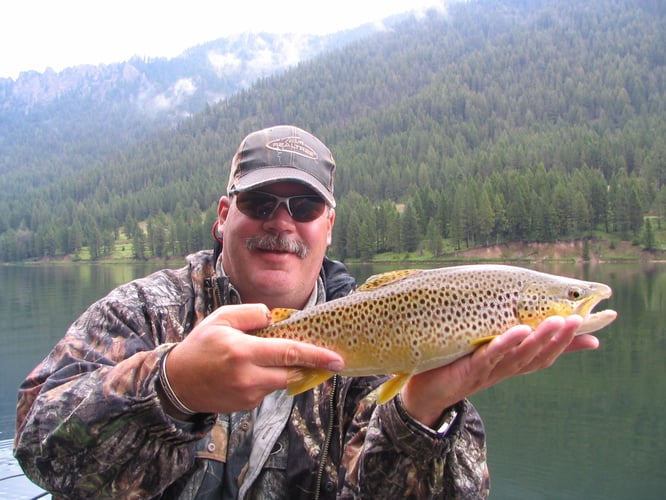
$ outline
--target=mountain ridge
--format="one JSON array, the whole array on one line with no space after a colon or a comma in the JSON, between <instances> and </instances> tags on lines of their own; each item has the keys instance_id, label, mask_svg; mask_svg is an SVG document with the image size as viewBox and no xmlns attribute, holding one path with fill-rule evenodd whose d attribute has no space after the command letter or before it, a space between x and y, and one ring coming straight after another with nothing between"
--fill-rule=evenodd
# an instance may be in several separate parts
<instances>
[{"instance_id":1,"label":"mountain ridge","mask_svg":"<svg viewBox=\"0 0 666 500\"><path fill-rule=\"evenodd\" d=\"M40 184L40 174L49 182L55 169L59 175L85 168L93 162L165 129L171 128L206 107L246 89L259 79L278 73L303 61L378 31L380 27L374 24L365 24L353 29L323 36L290 34L246 33L218 39L188 48L174 58L133 58L127 61L96 65L85 64L56 71L49 69L43 72L31 71L21 73L17 79L0 78L0 175L32 170L38 172L30 180L31 185ZM397 22L404 16L395 16L384 20L385 27Z\"/></svg>"},{"instance_id":2,"label":"mountain ridge","mask_svg":"<svg viewBox=\"0 0 666 500\"><path fill-rule=\"evenodd\" d=\"M223 190L228 163L239 141L250 130L278 123L296 123L321 137L333 151L338 164L336 195L340 201L333 244L336 255L347 257L430 246L436 255L442 237L458 248L505 241L547 241L585 237L598 230L625 239L639 238L646 214L657 216L655 230L666 212L665 165L666 153L666 91L664 7L650 2L615 0L525 2L520 0L479 1L457 5L446 18L432 13L421 20L408 19L389 30L349 44L265 78L178 124L81 171L52 175L50 185L35 184L26 195L20 193L17 180L0 203L0 231L6 231L3 241L15 243L10 253L20 254L17 241L30 241L37 256L67 248L63 225L86 229L85 242L96 237L97 232L111 239L121 226L147 220L149 227L163 227L171 241L169 252L178 254L205 244L216 202ZM190 227L202 226L195 242L175 228L183 218ZM154 248L149 253L159 256L164 248Z\"/></svg>"}]
</instances>

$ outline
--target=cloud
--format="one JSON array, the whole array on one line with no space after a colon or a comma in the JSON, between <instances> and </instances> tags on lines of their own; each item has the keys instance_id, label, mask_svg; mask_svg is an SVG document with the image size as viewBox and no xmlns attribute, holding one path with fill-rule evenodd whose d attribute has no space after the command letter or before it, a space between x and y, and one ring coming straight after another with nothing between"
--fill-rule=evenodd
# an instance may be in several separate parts
<instances>
[{"instance_id":1,"label":"cloud","mask_svg":"<svg viewBox=\"0 0 666 500\"><path fill-rule=\"evenodd\" d=\"M151 105L151 111L156 112L167 111L176 107L182 103L186 97L189 97L197 91L197 86L192 78L181 78L174 83L167 91L155 95L150 99Z\"/></svg>"},{"instance_id":2,"label":"cloud","mask_svg":"<svg viewBox=\"0 0 666 500\"><path fill-rule=\"evenodd\" d=\"M7 2L0 17L0 46L9 47L0 59L0 76L17 77L20 71L34 70L41 71L48 66L59 72L67 66L120 62L134 57L175 57L189 47L235 34L251 32L262 32L280 34L292 33L322 35L381 20L388 16L409 11L436 8L443 11L454 0L367 0L337 0L333 2L314 2L310 0L294 0L287 5L265 0L244 0L240 2L223 2L219 0L189 0L186 4L164 0L100 0L93 2L89 0L20 0Z\"/></svg>"},{"instance_id":3,"label":"cloud","mask_svg":"<svg viewBox=\"0 0 666 500\"><path fill-rule=\"evenodd\" d=\"M232 53L222 53L212 50L207 53L208 63L212 66L218 77L222 77L226 73L233 73L239 71L242 65L242 61L239 57Z\"/></svg>"}]
</instances>

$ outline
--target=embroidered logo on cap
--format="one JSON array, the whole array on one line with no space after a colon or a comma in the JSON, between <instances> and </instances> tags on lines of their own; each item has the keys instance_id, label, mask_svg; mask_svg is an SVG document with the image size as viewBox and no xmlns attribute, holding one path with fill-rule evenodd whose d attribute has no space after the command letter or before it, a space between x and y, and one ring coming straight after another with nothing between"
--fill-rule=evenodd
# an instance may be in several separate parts
<instances>
[{"instance_id":1,"label":"embroidered logo on cap","mask_svg":"<svg viewBox=\"0 0 666 500\"><path fill-rule=\"evenodd\" d=\"M318 160L318 154L299 137L294 136L290 136L280 139L275 139L266 144L266 148L279 152L289 152L314 160Z\"/></svg>"}]
</instances>

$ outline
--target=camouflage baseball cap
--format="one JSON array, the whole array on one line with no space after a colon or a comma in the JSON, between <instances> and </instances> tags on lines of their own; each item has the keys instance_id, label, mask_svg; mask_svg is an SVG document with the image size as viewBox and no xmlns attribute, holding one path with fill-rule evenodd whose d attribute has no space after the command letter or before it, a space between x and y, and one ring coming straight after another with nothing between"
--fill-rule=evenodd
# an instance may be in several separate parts
<instances>
[{"instance_id":1,"label":"camouflage baseball cap","mask_svg":"<svg viewBox=\"0 0 666 500\"><path fill-rule=\"evenodd\" d=\"M297 127L283 125L264 129L250 134L242 141L232 160L227 190L228 194L254 189L279 181L293 181L305 184L322 196L329 206L335 207L334 190L334 179L335 163L331 152L321 141L311 134Z\"/></svg>"}]
</instances>

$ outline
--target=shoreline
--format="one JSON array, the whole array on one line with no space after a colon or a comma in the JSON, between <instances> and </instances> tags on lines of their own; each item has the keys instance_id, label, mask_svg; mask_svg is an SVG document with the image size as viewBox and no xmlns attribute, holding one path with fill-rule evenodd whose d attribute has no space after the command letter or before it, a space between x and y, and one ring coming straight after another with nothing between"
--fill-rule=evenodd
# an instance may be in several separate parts
<instances>
[{"instance_id":1,"label":"shoreline","mask_svg":"<svg viewBox=\"0 0 666 500\"><path fill-rule=\"evenodd\" d=\"M368 265L379 264L401 264L436 263L449 264L460 262L506 262L538 264L555 263L584 264L625 263L666 263L666 250L647 251L629 242L610 243L606 240L591 240L586 251L582 240L548 243L504 243L496 245L466 249L439 256L429 255L423 252L376 254L370 261L352 258L342 259L334 255L330 257L347 263ZM2 263L2 265L25 265L118 264L153 264L162 263L167 267L171 264L182 264L186 255L161 258L136 259L127 257L109 257L92 260L78 258L68 255L55 257Z\"/></svg>"}]
</instances>

